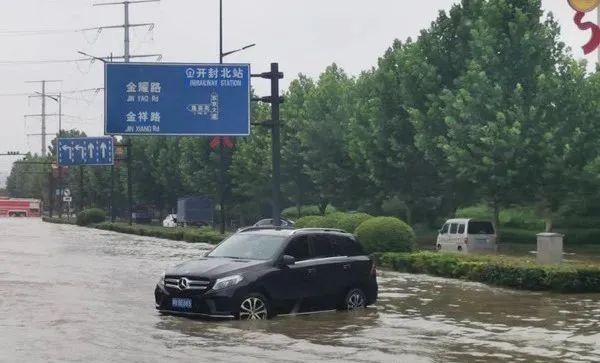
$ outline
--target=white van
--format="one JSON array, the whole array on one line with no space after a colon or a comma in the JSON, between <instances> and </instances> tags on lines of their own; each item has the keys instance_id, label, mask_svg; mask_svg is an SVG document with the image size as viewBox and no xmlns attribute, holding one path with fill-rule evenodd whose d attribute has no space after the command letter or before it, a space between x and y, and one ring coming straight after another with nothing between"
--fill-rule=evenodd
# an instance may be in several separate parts
<instances>
[{"instance_id":1,"label":"white van","mask_svg":"<svg viewBox=\"0 0 600 363\"><path fill-rule=\"evenodd\" d=\"M471 252L497 252L497 235L493 223L489 221L468 219L448 219L439 232L436 243L436 249L444 251L454 251L466 253Z\"/></svg>"}]
</instances>

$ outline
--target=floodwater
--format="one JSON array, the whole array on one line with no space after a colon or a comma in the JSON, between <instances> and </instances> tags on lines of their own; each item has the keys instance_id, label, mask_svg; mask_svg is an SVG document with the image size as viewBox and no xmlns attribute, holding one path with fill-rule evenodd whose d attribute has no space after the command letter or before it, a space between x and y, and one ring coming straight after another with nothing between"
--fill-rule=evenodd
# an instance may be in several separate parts
<instances>
[{"instance_id":1,"label":"floodwater","mask_svg":"<svg viewBox=\"0 0 600 363\"><path fill-rule=\"evenodd\" d=\"M377 306L357 313L336 312L278 318L257 322L217 321L210 322L160 315L154 310L153 289L160 274L166 266L197 256L209 246L126 235L72 226L46 224L36 219L0 219L0 362L383 362L600 362L600 295L563 295L514 291L452 280L380 271L380 298Z\"/></svg>"}]
</instances>

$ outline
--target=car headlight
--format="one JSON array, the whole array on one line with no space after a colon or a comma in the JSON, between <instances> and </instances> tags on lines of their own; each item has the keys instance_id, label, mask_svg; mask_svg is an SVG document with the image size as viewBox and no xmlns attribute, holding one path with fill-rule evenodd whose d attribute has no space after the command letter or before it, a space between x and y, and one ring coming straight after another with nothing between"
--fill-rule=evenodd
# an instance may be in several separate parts
<instances>
[{"instance_id":1,"label":"car headlight","mask_svg":"<svg viewBox=\"0 0 600 363\"><path fill-rule=\"evenodd\" d=\"M217 279L214 286L213 285L213 290L218 290L230 287L236 285L242 281L243 277L240 275L232 275L234 276L230 276L222 278Z\"/></svg>"},{"instance_id":2,"label":"car headlight","mask_svg":"<svg viewBox=\"0 0 600 363\"><path fill-rule=\"evenodd\" d=\"M158 282L158 283L160 286L164 286L165 272L164 270L163 272Z\"/></svg>"}]
</instances>

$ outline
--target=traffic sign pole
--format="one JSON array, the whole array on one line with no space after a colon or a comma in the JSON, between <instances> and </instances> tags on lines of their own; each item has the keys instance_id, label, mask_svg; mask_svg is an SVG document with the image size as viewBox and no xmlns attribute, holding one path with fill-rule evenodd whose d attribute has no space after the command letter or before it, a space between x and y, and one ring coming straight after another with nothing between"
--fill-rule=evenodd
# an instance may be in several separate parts
<instances>
[{"instance_id":1,"label":"traffic sign pole","mask_svg":"<svg viewBox=\"0 0 600 363\"><path fill-rule=\"evenodd\" d=\"M281 226L280 189L280 136L280 104L283 103L283 98L279 94L279 80L283 78L283 73L279 71L278 63L271 63L271 71L259 74L253 74L252 77L266 78L271 80L271 96L253 99L253 101L258 101L271 103L271 120L268 122L263 122L259 125L272 128L272 167L273 171L272 180L272 216L274 226Z\"/></svg>"}]
</instances>

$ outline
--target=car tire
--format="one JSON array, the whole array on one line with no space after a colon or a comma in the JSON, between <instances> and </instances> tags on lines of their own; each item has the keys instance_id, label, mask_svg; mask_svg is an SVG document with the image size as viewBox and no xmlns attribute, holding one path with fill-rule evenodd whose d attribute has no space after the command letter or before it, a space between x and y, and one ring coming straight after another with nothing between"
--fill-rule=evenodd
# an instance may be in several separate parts
<instances>
[{"instance_id":1,"label":"car tire","mask_svg":"<svg viewBox=\"0 0 600 363\"><path fill-rule=\"evenodd\" d=\"M436 249L438 251L440 251L442 248L441 244L437 244Z\"/></svg>"},{"instance_id":2,"label":"car tire","mask_svg":"<svg viewBox=\"0 0 600 363\"><path fill-rule=\"evenodd\" d=\"M271 309L270 304L268 300L264 295L257 293L251 293L242 298L240 302L236 316L237 320L265 320L271 318Z\"/></svg>"},{"instance_id":3,"label":"car tire","mask_svg":"<svg viewBox=\"0 0 600 363\"><path fill-rule=\"evenodd\" d=\"M350 311L359 309L366 308L367 302L366 296L362 290L358 288L351 288L345 296L343 301L340 307L340 310L345 310Z\"/></svg>"}]
</instances>

